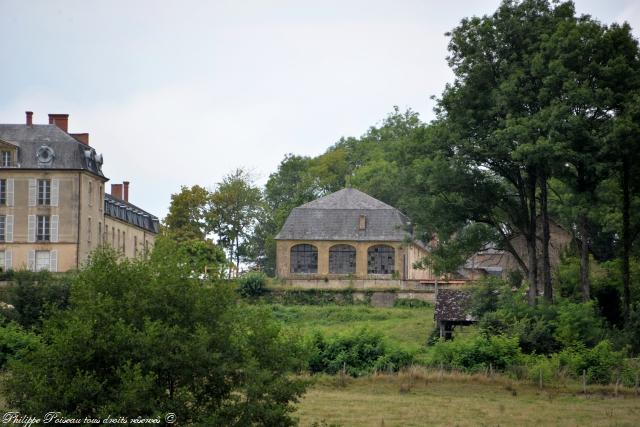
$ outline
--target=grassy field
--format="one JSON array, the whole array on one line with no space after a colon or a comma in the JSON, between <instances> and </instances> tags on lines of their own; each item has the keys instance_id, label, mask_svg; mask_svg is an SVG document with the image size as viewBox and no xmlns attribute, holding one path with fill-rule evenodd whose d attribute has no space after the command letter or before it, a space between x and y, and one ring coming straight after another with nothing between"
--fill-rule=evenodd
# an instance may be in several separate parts
<instances>
[{"instance_id":1,"label":"grassy field","mask_svg":"<svg viewBox=\"0 0 640 427\"><path fill-rule=\"evenodd\" d=\"M274 304L269 306L272 310L275 317L283 322L283 324L307 334L318 331L328 335L347 332L365 327L372 331L379 332L391 343L397 345L418 355L424 352L426 341L434 326L433 315L433 307L403 308L377 308L361 305L284 305Z\"/></svg>"},{"instance_id":2,"label":"grassy field","mask_svg":"<svg viewBox=\"0 0 640 427\"><path fill-rule=\"evenodd\" d=\"M297 415L303 427L314 425L354 427L366 426L517 426L640 426L640 398L628 391L615 397L601 392L583 395L578 391L562 391L550 388L541 390L531 385L512 382L504 377L490 378L457 374L444 374L441 378L438 373L417 370L415 374L381 375L348 380L345 387L338 386L338 378L325 377L319 380L306 394L298 407Z\"/></svg>"}]
</instances>

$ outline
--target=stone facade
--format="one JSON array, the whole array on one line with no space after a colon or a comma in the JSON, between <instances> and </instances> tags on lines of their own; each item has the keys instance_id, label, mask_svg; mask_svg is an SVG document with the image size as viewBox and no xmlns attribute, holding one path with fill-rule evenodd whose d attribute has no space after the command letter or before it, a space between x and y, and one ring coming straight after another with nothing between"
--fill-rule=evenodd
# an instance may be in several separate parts
<instances>
[{"instance_id":1,"label":"stone facade","mask_svg":"<svg viewBox=\"0 0 640 427\"><path fill-rule=\"evenodd\" d=\"M425 282L437 280L429 269L415 269L413 265L427 254L426 245L413 239L410 220L396 209L355 189L347 188L296 208L292 211L276 239L277 259L276 272L278 277L296 286L314 286L342 288L355 284L364 289L372 287L401 288L406 281Z\"/></svg>"},{"instance_id":2,"label":"stone facade","mask_svg":"<svg viewBox=\"0 0 640 427\"><path fill-rule=\"evenodd\" d=\"M27 113L27 123L23 125L0 125L0 269L20 269L62 271L78 268L85 262L91 252L103 243L112 243L107 237L107 229L114 227L122 232L123 243L129 239L139 244L140 248L135 249L133 243L123 246L123 253L127 256L136 256L140 249L151 246L158 227L157 219L123 200L122 207L130 212L142 212L149 220L141 226L126 220L132 218L131 214L117 218L106 211L105 183L108 179L101 172L102 158L89 144L89 134L71 134L67 132L68 115L50 115L50 123L46 125L33 125L31 113Z\"/></svg>"}]
</instances>

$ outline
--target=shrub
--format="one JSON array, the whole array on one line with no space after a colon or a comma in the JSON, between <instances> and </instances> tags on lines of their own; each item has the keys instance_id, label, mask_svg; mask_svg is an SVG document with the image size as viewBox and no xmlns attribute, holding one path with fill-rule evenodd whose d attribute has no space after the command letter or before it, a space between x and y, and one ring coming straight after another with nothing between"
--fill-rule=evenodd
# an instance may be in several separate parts
<instances>
[{"instance_id":1,"label":"shrub","mask_svg":"<svg viewBox=\"0 0 640 427\"><path fill-rule=\"evenodd\" d=\"M47 316L51 309L62 309L67 308L71 284L74 276L67 274L59 274L55 275L47 271L34 272L26 271L18 271L13 273L13 282L8 289L8 302L15 307L10 317L25 328L40 327L43 317Z\"/></svg>"},{"instance_id":2,"label":"shrub","mask_svg":"<svg viewBox=\"0 0 640 427\"><path fill-rule=\"evenodd\" d=\"M258 297L266 292L266 287L267 277L264 273L260 272L249 272L241 277L239 280L239 284L238 291L242 296L249 297Z\"/></svg>"},{"instance_id":3,"label":"shrub","mask_svg":"<svg viewBox=\"0 0 640 427\"><path fill-rule=\"evenodd\" d=\"M366 328L358 331L329 338L317 332L311 338L310 349L309 370L313 373L319 373L336 374L344 369L347 374L355 377L370 373L375 370L396 371L411 364L413 359L412 355L400 349L390 348L384 341L381 334L369 332Z\"/></svg>"},{"instance_id":4,"label":"shrub","mask_svg":"<svg viewBox=\"0 0 640 427\"><path fill-rule=\"evenodd\" d=\"M39 337L33 333L26 331L17 324L13 322L0 327L0 370L4 369L7 362L10 358L20 358L25 351L34 351L39 343Z\"/></svg>"},{"instance_id":5,"label":"shrub","mask_svg":"<svg viewBox=\"0 0 640 427\"><path fill-rule=\"evenodd\" d=\"M602 320L596 313L593 302L583 303L569 303L565 302L558 305L558 310L557 329L555 335L557 340L565 346L570 347L582 343L588 347L594 346L603 338L603 333Z\"/></svg>"},{"instance_id":6,"label":"shrub","mask_svg":"<svg viewBox=\"0 0 640 427\"><path fill-rule=\"evenodd\" d=\"M488 337L480 335L464 340L440 341L432 348L430 356L430 364L437 366L441 364L448 367L473 372L485 370L491 365L492 369L502 370L522 362L522 356L517 337L493 336Z\"/></svg>"},{"instance_id":7,"label":"shrub","mask_svg":"<svg viewBox=\"0 0 640 427\"><path fill-rule=\"evenodd\" d=\"M262 308L239 304L235 292L229 286L202 286L201 281L193 277L190 267L170 245L154 249L149 260L119 260L114 251L103 250L93 254L89 263L72 288L69 309L55 313L42 324L42 345L9 362L10 375L5 378L4 391L8 406L25 413L62 412L65 416L98 418L116 414L154 418L159 413L173 412L181 425L223 425L231 419L238 425L293 425L291 402L303 394L305 382L291 374L305 365L300 341L283 333L279 324Z\"/></svg>"}]
</instances>

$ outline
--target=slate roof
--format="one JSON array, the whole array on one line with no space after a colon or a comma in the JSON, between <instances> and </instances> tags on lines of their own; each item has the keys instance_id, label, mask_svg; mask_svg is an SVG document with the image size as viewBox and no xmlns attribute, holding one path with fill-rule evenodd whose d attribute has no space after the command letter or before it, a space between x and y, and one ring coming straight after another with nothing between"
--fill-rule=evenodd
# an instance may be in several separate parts
<instances>
[{"instance_id":1,"label":"slate roof","mask_svg":"<svg viewBox=\"0 0 640 427\"><path fill-rule=\"evenodd\" d=\"M436 297L436 303L434 316L437 321L459 321L472 322L476 320L471 313L471 305L472 299L470 291L455 289L438 289Z\"/></svg>"},{"instance_id":2,"label":"slate roof","mask_svg":"<svg viewBox=\"0 0 640 427\"><path fill-rule=\"evenodd\" d=\"M276 237L277 240L340 240L363 241L385 241L400 242L409 236L410 222L408 218L398 210L358 190L351 188L346 188L293 209L280 232ZM366 225L365 230L359 230L360 215L366 215Z\"/></svg>"},{"instance_id":3,"label":"slate roof","mask_svg":"<svg viewBox=\"0 0 640 427\"><path fill-rule=\"evenodd\" d=\"M34 124L29 126L25 124L0 124L0 140L17 147L17 159L15 167L23 169L51 169L84 170L91 172L104 178L101 168L100 158L93 148L81 143L55 125ZM38 160L38 152L42 146L51 148L53 155L53 160L48 163L43 163Z\"/></svg>"},{"instance_id":4,"label":"slate roof","mask_svg":"<svg viewBox=\"0 0 640 427\"><path fill-rule=\"evenodd\" d=\"M109 216L128 223L153 233L159 233L159 222L158 218L130 203L115 198L109 194L105 194L104 205L105 209L104 210L106 216Z\"/></svg>"}]
</instances>

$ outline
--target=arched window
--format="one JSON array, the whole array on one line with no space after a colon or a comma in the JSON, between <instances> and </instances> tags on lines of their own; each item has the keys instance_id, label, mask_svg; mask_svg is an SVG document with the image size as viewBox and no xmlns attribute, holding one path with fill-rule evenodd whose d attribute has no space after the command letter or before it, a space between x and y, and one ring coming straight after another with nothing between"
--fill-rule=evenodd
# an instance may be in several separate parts
<instances>
[{"instance_id":1,"label":"arched window","mask_svg":"<svg viewBox=\"0 0 640 427\"><path fill-rule=\"evenodd\" d=\"M355 273L356 269L356 251L353 246L344 244L332 246L329 251L329 273L334 274L346 274Z\"/></svg>"},{"instance_id":2,"label":"arched window","mask_svg":"<svg viewBox=\"0 0 640 427\"><path fill-rule=\"evenodd\" d=\"M291 273L317 273L318 256L318 252L315 246L308 244L299 244L292 247L291 250L290 257Z\"/></svg>"},{"instance_id":3,"label":"arched window","mask_svg":"<svg viewBox=\"0 0 640 427\"><path fill-rule=\"evenodd\" d=\"M385 245L376 245L378 246L373 246L368 249L368 274L391 274L394 272L395 260L395 251L393 247Z\"/></svg>"}]
</instances>

